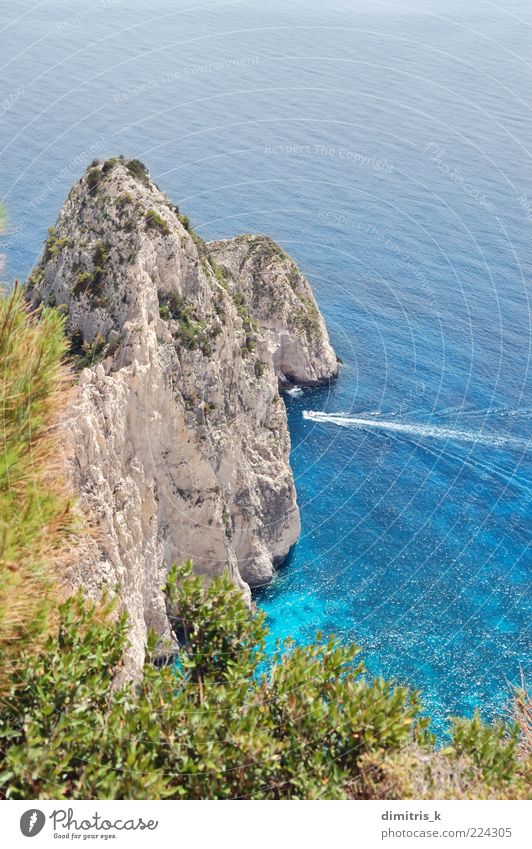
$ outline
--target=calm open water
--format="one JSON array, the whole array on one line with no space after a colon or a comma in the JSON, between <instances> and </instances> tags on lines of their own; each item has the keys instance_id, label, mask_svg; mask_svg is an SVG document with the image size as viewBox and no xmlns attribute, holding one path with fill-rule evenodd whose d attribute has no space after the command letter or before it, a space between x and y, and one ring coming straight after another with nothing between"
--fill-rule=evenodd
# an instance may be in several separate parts
<instances>
[{"instance_id":1,"label":"calm open water","mask_svg":"<svg viewBox=\"0 0 532 849\"><path fill-rule=\"evenodd\" d=\"M420 688L441 730L448 715L481 706L486 716L500 711L529 654L528 611L532 469L529 448L531 409L529 292L532 224L531 119L530 103L532 10L528 0L349 2L201 2L197 0L2 2L0 6L0 194L8 208L11 229L0 242L10 277L27 275L70 187L91 159L121 153L143 159L158 184L188 213L205 239L252 231L268 233L296 258L312 283L343 367L339 381L330 388L288 399L293 463L303 520L302 538L275 583L257 597L271 619L272 640L289 635L306 642L318 628L361 643L370 669Z\"/></svg>"}]
</instances>

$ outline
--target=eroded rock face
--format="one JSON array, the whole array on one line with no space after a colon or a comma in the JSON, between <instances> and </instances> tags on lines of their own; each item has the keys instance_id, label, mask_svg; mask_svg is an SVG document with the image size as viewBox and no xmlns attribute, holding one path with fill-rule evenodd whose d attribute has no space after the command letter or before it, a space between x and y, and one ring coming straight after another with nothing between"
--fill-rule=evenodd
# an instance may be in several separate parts
<instances>
[{"instance_id":1,"label":"eroded rock face","mask_svg":"<svg viewBox=\"0 0 532 849\"><path fill-rule=\"evenodd\" d=\"M289 458L289 438L284 405L279 396L279 377L306 384L328 380L337 373L336 360L310 288L292 261L273 242L255 236L206 245L191 229L188 221L149 179L141 164L121 159L93 166L72 189L45 246L42 261L28 281L28 298L53 305L66 315L74 360L82 373L64 422L66 461L77 492L99 528L96 540L87 543L69 581L97 597L103 585L118 587L131 621L130 673L141 668L147 629L153 626L161 636L171 638L162 588L169 565L192 558L196 571L210 577L226 570L249 600L251 588L267 583L298 537L300 522Z\"/></svg>"},{"instance_id":2,"label":"eroded rock face","mask_svg":"<svg viewBox=\"0 0 532 849\"><path fill-rule=\"evenodd\" d=\"M329 343L327 331L310 286L293 260L272 240L264 236L243 235L229 240L215 241L208 244L209 253L225 270L233 286L241 292L253 316L259 323L280 381L303 385L318 385L338 374L337 358Z\"/></svg>"}]
</instances>

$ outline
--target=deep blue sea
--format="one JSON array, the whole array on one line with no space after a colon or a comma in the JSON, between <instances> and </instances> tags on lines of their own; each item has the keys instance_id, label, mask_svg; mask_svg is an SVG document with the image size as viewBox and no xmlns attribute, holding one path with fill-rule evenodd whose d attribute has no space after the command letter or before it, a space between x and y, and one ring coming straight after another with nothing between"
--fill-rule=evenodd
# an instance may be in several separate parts
<instances>
[{"instance_id":1,"label":"deep blue sea","mask_svg":"<svg viewBox=\"0 0 532 849\"><path fill-rule=\"evenodd\" d=\"M307 642L318 628L362 644L369 669L421 689L440 731L453 713L498 713L528 662L532 467L528 444L532 414L530 275L532 224L531 114L532 8L528 0L376 0L203 2L196 0L0 1L0 195L9 210L10 228L0 243L10 278L27 275L69 189L91 159L121 153L143 159L158 184L186 211L205 239L257 231L274 237L299 263L312 284L343 367L335 386L287 399L294 469L303 523L301 539L275 582L257 598L269 617L273 640L288 635ZM304 410L327 414L304 419Z\"/></svg>"}]
</instances>

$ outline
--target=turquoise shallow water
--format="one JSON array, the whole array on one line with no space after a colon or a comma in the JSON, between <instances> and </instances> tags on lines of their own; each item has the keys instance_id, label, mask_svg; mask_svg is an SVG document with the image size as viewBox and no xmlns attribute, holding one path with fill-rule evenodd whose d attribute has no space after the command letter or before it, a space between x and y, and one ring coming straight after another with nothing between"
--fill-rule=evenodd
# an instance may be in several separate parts
<instances>
[{"instance_id":1,"label":"turquoise shallow water","mask_svg":"<svg viewBox=\"0 0 532 849\"><path fill-rule=\"evenodd\" d=\"M26 275L69 188L92 157L124 153L145 160L158 184L188 213L204 238L227 237L246 230L270 234L297 259L311 281L344 365L336 385L287 400L292 438L292 457L303 521L302 537L275 583L256 597L269 615L273 640L288 635L307 641L319 627L363 644L369 668L421 688L442 729L448 715L481 706L487 716L501 710L509 688L529 662L530 501L532 477L529 447L531 413L529 280L532 215L529 88L531 12L527 1L509 0L502 9L490 2L341 2L327 6L311 0L286 4L169 2L127 4L121 1L4 3L1 25L0 195L10 211L10 232L0 241L11 275ZM306 410L371 421L371 428L356 423L303 417Z\"/></svg>"}]
</instances>

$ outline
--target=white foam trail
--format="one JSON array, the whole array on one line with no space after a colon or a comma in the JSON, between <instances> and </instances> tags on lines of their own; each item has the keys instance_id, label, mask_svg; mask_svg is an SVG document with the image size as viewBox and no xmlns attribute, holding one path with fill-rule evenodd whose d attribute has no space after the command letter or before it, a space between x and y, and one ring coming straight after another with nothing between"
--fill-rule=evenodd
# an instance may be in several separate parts
<instances>
[{"instance_id":1,"label":"white foam trail","mask_svg":"<svg viewBox=\"0 0 532 849\"><path fill-rule=\"evenodd\" d=\"M530 450L530 441L514 437L471 431L464 431L446 427L429 425L413 424L397 421L391 421L347 416L340 414L331 414L318 411L304 410L303 418L313 421L345 427L371 428L380 430L400 433L413 437L418 436L423 438L456 440L485 445L492 447L510 447L522 450Z\"/></svg>"}]
</instances>

